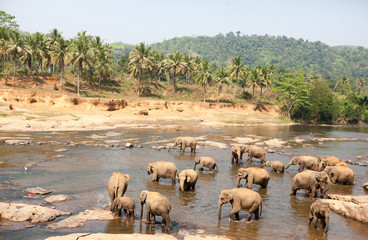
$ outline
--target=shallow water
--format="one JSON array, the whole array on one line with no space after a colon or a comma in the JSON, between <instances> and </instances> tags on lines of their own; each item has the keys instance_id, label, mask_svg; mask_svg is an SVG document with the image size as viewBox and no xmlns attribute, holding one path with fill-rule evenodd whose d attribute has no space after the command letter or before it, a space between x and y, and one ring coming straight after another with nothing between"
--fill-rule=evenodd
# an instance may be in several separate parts
<instances>
[{"instance_id":1,"label":"shallow water","mask_svg":"<svg viewBox=\"0 0 368 240\"><path fill-rule=\"evenodd\" d=\"M149 233L162 232L161 225L150 226L139 221L139 195L141 190L158 191L170 199L172 207L171 218L173 229L171 234L176 235L179 229L185 228L192 232L198 229L205 229L207 233L233 236L238 238L261 239L314 239L318 238L335 239L360 239L368 237L368 225L351 220L335 214L331 214L329 231L327 235L320 229L314 229L308 225L308 211L313 199L299 190L296 196L290 196L290 180L297 172L297 166L292 166L283 174L271 173L271 179L266 190L254 184L252 188L263 196L263 210L259 221L253 220L249 223L245 222L247 212L240 212L241 222L229 223L230 204L223 205L221 222L217 220L217 203L220 190L236 188L236 174L238 166L230 164L232 139L236 137L249 137L249 133L269 139L276 138L283 140L291 140L296 137L305 139L308 147L295 143L288 144L293 148L272 148L294 154L333 155L345 160L350 159L355 160L355 155L367 155L368 128L285 126L270 126L266 127L187 128L171 129L162 128L156 129L144 128L91 132L0 133L0 139L6 137L13 139L29 139L34 142L46 142L41 145L0 145L0 161L4 162L0 167L0 184L7 180L18 185L5 185L11 189L0 189L0 201L22 202L32 204L42 204L42 198L30 199L24 198L25 194L22 189L37 186L53 190L53 194L66 194L72 196L72 200L54 204L57 209L74 212L73 214L96 207L108 208L109 198L106 188L106 184L112 172L117 171L130 174L131 178L125 195L133 198L136 203L136 221L122 220L87 222L85 227L74 229L61 229L53 231L46 229L47 224L39 224L34 228L23 229L24 223L14 223L10 226L0 226L0 237L4 239L41 239L50 236L78 232L137 233ZM196 189L185 193L179 191L178 184L172 185L170 180L160 179L159 183L151 181L152 175L148 176L146 172L148 163L155 161L171 161L175 163L179 171L188 168L193 168L195 156L211 156L218 162L219 173L200 172ZM175 149L169 153L165 150L158 151L150 148L159 144L144 144L151 141L169 140L183 135L198 137L202 136L205 140L226 143L228 148L222 149L200 145L196 155L188 153L181 154ZM349 165L356 173L355 185L351 186L334 184L328 193L360 195L366 194L361 186L368 180L368 167ZM356 141L328 141L319 145L312 137L335 138L356 138ZM267 160L279 160L287 164L292 157L267 153ZM246 163L244 155L241 167L260 166L260 162L256 159L251 163ZM123 144L131 141L134 145L141 144L143 148L124 149ZM104 144L120 141L120 147L105 148ZM35 166L25 171L24 165L31 162L36 162ZM78 147L65 145L69 142L78 143ZM49 141L55 141L58 145L51 145ZM65 217L58 217L55 222ZM65 151L54 151L65 148Z\"/></svg>"}]
</instances>

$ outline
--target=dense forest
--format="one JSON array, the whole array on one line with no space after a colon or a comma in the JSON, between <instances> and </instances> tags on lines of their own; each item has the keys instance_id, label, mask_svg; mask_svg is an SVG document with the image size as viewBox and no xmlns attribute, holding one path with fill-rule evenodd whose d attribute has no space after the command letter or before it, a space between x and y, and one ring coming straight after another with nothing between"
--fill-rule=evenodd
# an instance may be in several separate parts
<instances>
[{"instance_id":1,"label":"dense forest","mask_svg":"<svg viewBox=\"0 0 368 240\"><path fill-rule=\"evenodd\" d=\"M90 36L83 30L73 38L66 40L58 29L53 29L48 33L32 33L22 32L12 16L0 10L0 74L7 86L8 79L21 75L26 78L32 76L56 76L60 78L60 85L55 85L54 90L62 90L64 73L75 76L76 82L75 92L80 95L80 83L98 84L98 92L106 86L112 91L120 93L119 84L127 86L141 97L150 96L153 90L160 91L155 96L163 98L167 91L174 96L188 91L190 96L200 91L203 101L234 102L243 101L257 104L257 108L262 109L263 104L273 103L281 106L284 115L296 121L353 123L368 122L368 93L367 68L368 58L367 49L359 47L330 47L320 42L311 42L283 37L257 36L241 36L230 33L213 37L188 37L176 38L151 45L141 43L135 46L121 43L105 44L99 36ZM222 93L225 86L234 92L225 98ZM209 99L209 88L218 92ZM267 101L265 94L267 89Z\"/></svg>"}]
</instances>

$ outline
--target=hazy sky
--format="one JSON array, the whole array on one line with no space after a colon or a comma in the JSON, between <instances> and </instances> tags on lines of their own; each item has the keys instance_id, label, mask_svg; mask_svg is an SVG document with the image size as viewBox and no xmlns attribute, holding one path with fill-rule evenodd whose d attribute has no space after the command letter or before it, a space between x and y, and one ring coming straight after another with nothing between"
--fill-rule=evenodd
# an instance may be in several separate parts
<instances>
[{"instance_id":1,"label":"hazy sky","mask_svg":"<svg viewBox=\"0 0 368 240\"><path fill-rule=\"evenodd\" d=\"M355 45L368 47L368 0L255 0L251 1L245 0L134 0L127 1L123 0L91 0L87 1L77 0L63 0L59 1L47 0L0 0L0 9L14 16L21 29L32 33L37 32L48 33L51 29L56 28L62 32L64 37L69 38L76 36L79 31L84 30L91 35L98 35L108 43L120 41L126 43L136 44L140 42L150 43L157 42L174 37L203 35L212 36L223 33L240 31L243 35L269 35L308 39L310 41L320 41L332 46L339 45Z\"/></svg>"}]
</instances>

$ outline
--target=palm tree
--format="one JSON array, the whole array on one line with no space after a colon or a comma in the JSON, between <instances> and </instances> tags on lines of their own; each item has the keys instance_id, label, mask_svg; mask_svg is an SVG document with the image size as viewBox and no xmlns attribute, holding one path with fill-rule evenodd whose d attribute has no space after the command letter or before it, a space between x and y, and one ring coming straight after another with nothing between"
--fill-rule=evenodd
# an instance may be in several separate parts
<instances>
[{"instance_id":1,"label":"palm tree","mask_svg":"<svg viewBox=\"0 0 368 240\"><path fill-rule=\"evenodd\" d=\"M97 61L95 66L96 74L97 74L99 83L98 90L100 90L101 83L101 79L104 79L111 74L112 70L112 66L111 57L110 59L107 53L106 55L106 50L102 50L98 53L97 57Z\"/></svg>"},{"instance_id":2,"label":"palm tree","mask_svg":"<svg viewBox=\"0 0 368 240\"><path fill-rule=\"evenodd\" d=\"M183 61L185 64L183 66L183 74L185 77L185 83L189 84L189 79L190 75L194 70L195 69L195 65L193 60L186 52L183 57Z\"/></svg>"},{"instance_id":3,"label":"palm tree","mask_svg":"<svg viewBox=\"0 0 368 240\"><path fill-rule=\"evenodd\" d=\"M64 68L66 63L68 51L69 42L64 39L63 37L59 37L55 42L53 51L51 52L52 62L53 64L61 66L60 67L61 76L60 79L60 86L59 91L61 91L62 90L63 82Z\"/></svg>"},{"instance_id":4,"label":"palm tree","mask_svg":"<svg viewBox=\"0 0 368 240\"><path fill-rule=\"evenodd\" d=\"M11 34L8 42L5 47L6 47L6 55L8 55L13 61L13 66L14 70L13 81L15 80L16 73L16 69L18 58L22 55L27 53L28 52L25 47L23 39L20 36L19 32L12 32L12 34ZM7 82L5 79L5 83L7 86Z\"/></svg>"},{"instance_id":5,"label":"palm tree","mask_svg":"<svg viewBox=\"0 0 368 240\"><path fill-rule=\"evenodd\" d=\"M74 67L78 67L78 72L77 93L79 98L80 94L79 92L80 90L81 73L82 75L83 65L86 64L90 68L92 64L92 60L90 54L90 50L89 41L90 37L86 36L86 32L82 31L81 33L78 33L78 37L72 41L72 48L70 60Z\"/></svg>"},{"instance_id":6,"label":"palm tree","mask_svg":"<svg viewBox=\"0 0 368 240\"><path fill-rule=\"evenodd\" d=\"M26 50L27 48L27 53L22 56L21 57L20 59L23 64L28 66L29 70L32 71L33 69L33 61L37 55L38 48L38 44L37 43L34 35L26 35L24 39L24 43Z\"/></svg>"},{"instance_id":7,"label":"palm tree","mask_svg":"<svg viewBox=\"0 0 368 240\"><path fill-rule=\"evenodd\" d=\"M166 68L171 75L173 80L173 84L174 92L176 91L176 78L178 74L182 73L185 67L186 67L186 63L183 60L183 58L179 51L174 53L168 56L168 58L164 60L164 64Z\"/></svg>"},{"instance_id":8,"label":"palm tree","mask_svg":"<svg viewBox=\"0 0 368 240\"><path fill-rule=\"evenodd\" d=\"M52 52L54 51L57 40L62 37L61 34L61 33L58 29L54 28L55 29L52 29L46 38L46 43L50 51ZM51 59L51 64L52 72L54 72L54 65ZM51 57L52 59L52 56Z\"/></svg>"},{"instance_id":9,"label":"palm tree","mask_svg":"<svg viewBox=\"0 0 368 240\"><path fill-rule=\"evenodd\" d=\"M154 51L152 53L153 58L152 65L153 72L155 76L157 81L160 81L162 74L164 71L164 66L163 59L164 61L164 56L162 52Z\"/></svg>"},{"instance_id":10,"label":"palm tree","mask_svg":"<svg viewBox=\"0 0 368 240\"><path fill-rule=\"evenodd\" d=\"M239 76L244 77L245 73L246 73L245 66L246 65L242 64L242 59L238 56L233 59L232 60L231 65L230 63L229 69L230 77L234 77L235 75L235 80L238 81L238 78ZM243 88L243 92L245 87L246 82L246 78L244 78Z\"/></svg>"},{"instance_id":11,"label":"palm tree","mask_svg":"<svg viewBox=\"0 0 368 240\"><path fill-rule=\"evenodd\" d=\"M136 65L137 69L138 87L137 92L139 97L141 93L141 74L143 69L152 64L152 57L150 54L151 49L148 47L146 47L144 43L141 43L138 45L130 52L129 56L130 62L129 60L129 65Z\"/></svg>"},{"instance_id":12,"label":"palm tree","mask_svg":"<svg viewBox=\"0 0 368 240\"><path fill-rule=\"evenodd\" d=\"M229 85L231 81L230 80L229 75L228 73L224 67L221 67L217 69L216 73L216 77L215 79L218 84L218 100L219 102L221 91L222 93L223 84L225 84Z\"/></svg>"},{"instance_id":13,"label":"palm tree","mask_svg":"<svg viewBox=\"0 0 368 240\"><path fill-rule=\"evenodd\" d=\"M258 90L259 85L260 77L259 69L257 68L255 68L250 71L250 77L251 83L250 81L250 86L252 89L252 95L254 98L254 92L256 87Z\"/></svg>"},{"instance_id":14,"label":"palm tree","mask_svg":"<svg viewBox=\"0 0 368 240\"><path fill-rule=\"evenodd\" d=\"M213 80L213 76L210 71L209 68L208 61L204 61L199 65L198 70L194 78L199 85L203 86L204 98L203 102L204 101L205 103L206 86L211 84Z\"/></svg>"},{"instance_id":15,"label":"palm tree","mask_svg":"<svg viewBox=\"0 0 368 240\"><path fill-rule=\"evenodd\" d=\"M259 68L260 70L260 79L259 83L260 89L260 102L261 104L262 94L262 89L269 86L271 84L272 80L273 73L272 69L269 69L265 66Z\"/></svg>"}]
</instances>

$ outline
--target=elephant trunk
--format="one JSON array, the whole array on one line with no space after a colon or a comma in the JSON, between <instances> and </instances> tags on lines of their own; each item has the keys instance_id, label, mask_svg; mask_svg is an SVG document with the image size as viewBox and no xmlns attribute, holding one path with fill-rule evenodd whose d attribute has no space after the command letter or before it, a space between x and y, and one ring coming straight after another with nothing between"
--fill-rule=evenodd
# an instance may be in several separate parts
<instances>
[{"instance_id":1,"label":"elephant trunk","mask_svg":"<svg viewBox=\"0 0 368 240\"><path fill-rule=\"evenodd\" d=\"M237 185L237 187L240 187L240 182L241 178L242 177L238 176Z\"/></svg>"},{"instance_id":2,"label":"elephant trunk","mask_svg":"<svg viewBox=\"0 0 368 240\"><path fill-rule=\"evenodd\" d=\"M141 207L140 220L142 220L143 216L143 208L144 204L145 203L141 202Z\"/></svg>"},{"instance_id":3,"label":"elephant trunk","mask_svg":"<svg viewBox=\"0 0 368 240\"><path fill-rule=\"evenodd\" d=\"M184 192L184 183L185 181L181 179L179 180L180 182L179 189Z\"/></svg>"},{"instance_id":4,"label":"elephant trunk","mask_svg":"<svg viewBox=\"0 0 368 240\"><path fill-rule=\"evenodd\" d=\"M293 161L290 161L286 168L284 169L287 169L291 166Z\"/></svg>"},{"instance_id":5,"label":"elephant trunk","mask_svg":"<svg viewBox=\"0 0 368 240\"><path fill-rule=\"evenodd\" d=\"M218 220L221 220L221 212L222 204L220 201L218 204Z\"/></svg>"}]
</instances>

